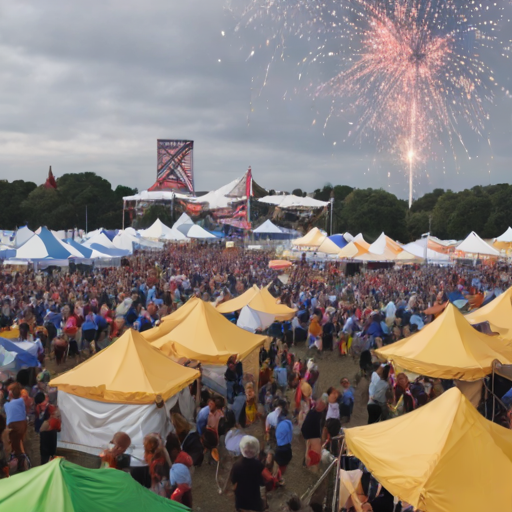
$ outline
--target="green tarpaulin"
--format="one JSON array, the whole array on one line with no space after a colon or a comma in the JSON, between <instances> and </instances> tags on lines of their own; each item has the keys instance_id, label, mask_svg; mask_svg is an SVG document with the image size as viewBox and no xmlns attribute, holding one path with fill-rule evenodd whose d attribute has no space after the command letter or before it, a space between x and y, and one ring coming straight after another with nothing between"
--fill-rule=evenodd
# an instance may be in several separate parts
<instances>
[{"instance_id":1,"label":"green tarpaulin","mask_svg":"<svg viewBox=\"0 0 512 512\"><path fill-rule=\"evenodd\" d=\"M47 464L1 481L0 488L0 510L16 512L122 512L182 512L190 510L179 503L158 496L136 482L129 474L113 469L88 469L71 463L63 459L57 459Z\"/></svg>"}]
</instances>

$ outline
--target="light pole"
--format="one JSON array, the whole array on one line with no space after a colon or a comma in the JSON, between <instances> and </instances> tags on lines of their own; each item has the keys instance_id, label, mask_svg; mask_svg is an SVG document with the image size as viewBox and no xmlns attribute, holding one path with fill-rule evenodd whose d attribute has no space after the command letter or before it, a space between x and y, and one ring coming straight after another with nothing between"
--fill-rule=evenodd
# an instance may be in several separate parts
<instances>
[{"instance_id":1,"label":"light pole","mask_svg":"<svg viewBox=\"0 0 512 512\"><path fill-rule=\"evenodd\" d=\"M333 233L333 216L334 198L334 194L335 193L331 192L330 203L330 235L334 234Z\"/></svg>"}]
</instances>

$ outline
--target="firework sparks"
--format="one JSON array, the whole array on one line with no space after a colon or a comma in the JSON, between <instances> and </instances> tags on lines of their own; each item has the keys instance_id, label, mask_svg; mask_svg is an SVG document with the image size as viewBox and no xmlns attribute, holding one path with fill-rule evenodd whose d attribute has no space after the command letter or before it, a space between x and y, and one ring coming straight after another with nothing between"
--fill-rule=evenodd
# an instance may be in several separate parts
<instances>
[{"instance_id":1,"label":"firework sparks","mask_svg":"<svg viewBox=\"0 0 512 512\"><path fill-rule=\"evenodd\" d=\"M503 8L493 1L452 0L253 0L245 7L239 27L273 28L276 47L284 48L285 37L296 37L318 43L300 63L335 63L340 72L328 81L313 88L317 97L328 95L333 97L333 108L327 120L337 113L345 111L348 104L358 120L350 129L349 135L359 139L365 138L374 141L379 148L398 153L403 162L408 164L410 179L410 203L412 199L412 179L415 166L430 157L434 143L449 144L455 157L454 141L458 141L466 150L462 133L468 127L480 137L485 130L486 111L485 104L492 99L495 82L492 71L486 64L483 55L496 45L498 24Z\"/></svg>"},{"instance_id":2,"label":"firework sparks","mask_svg":"<svg viewBox=\"0 0 512 512\"><path fill-rule=\"evenodd\" d=\"M464 141L458 125L463 121L480 136L484 127L485 112L484 102L491 98L494 79L491 71L479 57L481 47L490 45L491 39L477 29L478 7L458 8L455 2L430 0L396 0L389 2L370 0L352 0L340 17L350 28L351 33L358 36L360 45L350 66L318 89L318 94L328 94L352 99L352 105L362 113L355 129L357 136L373 136L379 143L400 152L403 161L409 164L409 206L412 202L413 189L412 184L415 161L428 154L434 141L448 140L451 148L455 137L464 147ZM493 19L485 19L485 23L493 29ZM331 10L331 17L337 18L335 11ZM356 20L351 22L349 12Z\"/></svg>"}]
</instances>

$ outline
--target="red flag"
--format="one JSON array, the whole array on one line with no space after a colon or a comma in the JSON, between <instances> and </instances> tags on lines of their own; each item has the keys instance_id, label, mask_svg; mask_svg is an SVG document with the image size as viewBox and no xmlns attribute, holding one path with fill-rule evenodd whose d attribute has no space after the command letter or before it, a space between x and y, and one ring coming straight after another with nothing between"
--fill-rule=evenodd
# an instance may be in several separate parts
<instances>
[{"instance_id":1,"label":"red flag","mask_svg":"<svg viewBox=\"0 0 512 512\"><path fill-rule=\"evenodd\" d=\"M249 167L246 176L246 194L245 194L248 200L252 195L252 171L250 165Z\"/></svg>"},{"instance_id":2,"label":"red flag","mask_svg":"<svg viewBox=\"0 0 512 512\"><path fill-rule=\"evenodd\" d=\"M49 169L48 177L44 185L45 188L48 189L52 188L55 189L57 188L57 184L52 172L51 165Z\"/></svg>"}]
</instances>

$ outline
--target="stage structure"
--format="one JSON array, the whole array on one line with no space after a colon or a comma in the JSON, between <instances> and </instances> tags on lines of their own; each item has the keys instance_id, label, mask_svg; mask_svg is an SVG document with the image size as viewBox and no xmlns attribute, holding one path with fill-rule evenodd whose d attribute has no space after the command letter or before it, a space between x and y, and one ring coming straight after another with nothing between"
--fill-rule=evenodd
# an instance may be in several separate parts
<instances>
[{"instance_id":1,"label":"stage structure","mask_svg":"<svg viewBox=\"0 0 512 512\"><path fill-rule=\"evenodd\" d=\"M157 139L157 181L148 191L160 191L169 190L185 192L194 195L193 154L193 150L194 142L189 140L177 140Z\"/></svg>"},{"instance_id":2,"label":"stage structure","mask_svg":"<svg viewBox=\"0 0 512 512\"><path fill-rule=\"evenodd\" d=\"M129 212L130 222L138 217L142 217L147 208L155 204L166 206L173 212L175 199L187 199L194 195L193 148L195 142L188 140L157 139L157 180L149 189L133 196L123 197L123 230L125 221L125 212Z\"/></svg>"}]
</instances>

